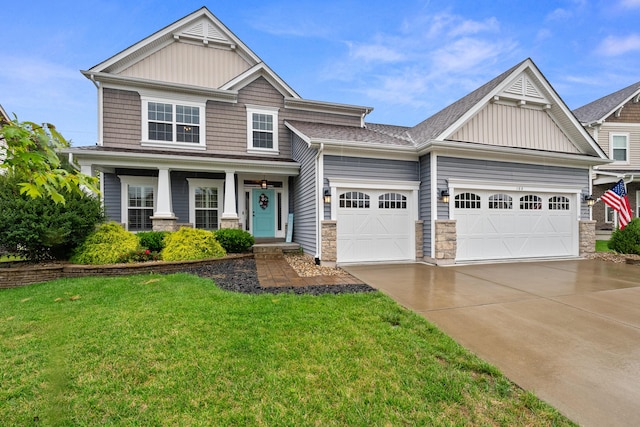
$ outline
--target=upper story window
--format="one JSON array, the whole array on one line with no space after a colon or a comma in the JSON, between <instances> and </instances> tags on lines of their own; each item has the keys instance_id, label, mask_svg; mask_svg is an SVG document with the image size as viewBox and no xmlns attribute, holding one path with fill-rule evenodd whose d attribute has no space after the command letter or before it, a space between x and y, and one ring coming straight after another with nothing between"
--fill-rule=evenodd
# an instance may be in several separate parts
<instances>
[{"instance_id":1,"label":"upper story window","mask_svg":"<svg viewBox=\"0 0 640 427\"><path fill-rule=\"evenodd\" d=\"M143 107L142 140L143 145L170 147L176 146L200 149L205 149L205 104L186 102L172 102L165 100L146 98L142 97L142 103Z\"/></svg>"},{"instance_id":2,"label":"upper story window","mask_svg":"<svg viewBox=\"0 0 640 427\"><path fill-rule=\"evenodd\" d=\"M629 146L628 142L629 138L629 135L625 133L610 133L610 155L612 159L618 162L629 162Z\"/></svg>"},{"instance_id":3,"label":"upper story window","mask_svg":"<svg viewBox=\"0 0 640 427\"><path fill-rule=\"evenodd\" d=\"M251 106L247 105L247 148L248 152L261 153L278 154L278 109L269 107L257 106Z\"/></svg>"}]
</instances>

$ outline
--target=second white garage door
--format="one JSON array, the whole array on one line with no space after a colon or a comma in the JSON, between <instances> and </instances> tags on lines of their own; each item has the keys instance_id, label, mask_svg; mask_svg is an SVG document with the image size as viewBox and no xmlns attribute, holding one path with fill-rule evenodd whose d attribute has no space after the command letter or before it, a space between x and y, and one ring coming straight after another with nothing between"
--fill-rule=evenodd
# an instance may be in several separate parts
<instances>
[{"instance_id":1,"label":"second white garage door","mask_svg":"<svg viewBox=\"0 0 640 427\"><path fill-rule=\"evenodd\" d=\"M457 241L457 261L574 256L578 256L578 238L577 195L567 194L532 192L509 192L456 189L452 202L453 217L456 221Z\"/></svg>"},{"instance_id":2,"label":"second white garage door","mask_svg":"<svg viewBox=\"0 0 640 427\"><path fill-rule=\"evenodd\" d=\"M410 260L415 259L415 223L411 213L413 208L412 203L411 192L339 188L337 192L337 261L342 263L355 262L388 261Z\"/></svg>"}]
</instances>

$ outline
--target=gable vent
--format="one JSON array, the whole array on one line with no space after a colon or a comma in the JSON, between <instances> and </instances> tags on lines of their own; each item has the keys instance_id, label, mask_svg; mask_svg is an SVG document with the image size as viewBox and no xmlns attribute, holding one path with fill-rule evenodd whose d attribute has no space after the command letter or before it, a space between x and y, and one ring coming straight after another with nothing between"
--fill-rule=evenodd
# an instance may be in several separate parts
<instances>
[{"instance_id":1,"label":"gable vent","mask_svg":"<svg viewBox=\"0 0 640 427\"><path fill-rule=\"evenodd\" d=\"M197 37L201 38L204 37L204 22L200 22L182 33L185 35L188 35Z\"/></svg>"},{"instance_id":2,"label":"gable vent","mask_svg":"<svg viewBox=\"0 0 640 427\"><path fill-rule=\"evenodd\" d=\"M526 82L525 91L525 95L529 97L539 98L543 98L543 97L539 92L535 86L526 78L524 78L525 82Z\"/></svg>"},{"instance_id":3,"label":"gable vent","mask_svg":"<svg viewBox=\"0 0 640 427\"><path fill-rule=\"evenodd\" d=\"M524 77L524 76L519 77L515 82L509 89L505 90L506 93L509 93L517 95L523 95Z\"/></svg>"},{"instance_id":4,"label":"gable vent","mask_svg":"<svg viewBox=\"0 0 640 427\"><path fill-rule=\"evenodd\" d=\"M228 45L232 47L235 45L223 34L221 30L208 20L202 19L181 32L174 37L179 38L183 38L202 41L206 44L213 42L218 44Z\"/></svg>"}]
</instances>

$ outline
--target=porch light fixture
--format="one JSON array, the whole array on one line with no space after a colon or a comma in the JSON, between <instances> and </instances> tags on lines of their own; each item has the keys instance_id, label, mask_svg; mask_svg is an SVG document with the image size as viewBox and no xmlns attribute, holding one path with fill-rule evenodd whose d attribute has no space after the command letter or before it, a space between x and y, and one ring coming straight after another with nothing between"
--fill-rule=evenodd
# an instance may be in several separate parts
<instances>
[{"instance_id":1,"label":"porch light fixture","mask_svg":"<svg viewBox=\"0 0 640 427\"><path fill-rule=\"evenodd\" d=\"M329 189L325 189L324 192L324 197L323 195L324 203L326 204L330 204L331 202L331 196L330 191Z\"/></svg>"},{"instance_id":2,"label":"porch light fixture","mask_svg":"<svg viewBox=\"0 0 640 427\"><path fill-rule=\"evenodd\" d=\"M264 178L261 182L261 189L267 189L268 185L268 181L265 179Z\"/></svg>"},{"instance_id":3,"label":"porch light fixture","mask_svg":"<svg viewBox=\"0 0 640 427\"><path fill-rule=\"evenodd\" d=\"M449 203L449 199L450 197L449 193L447 189L440 191L440 198L443 203Z\"/></svg>"},{"instance_id":4,"label":"porch light fixture","mask_svg":"<svg viewBox=\"0 0 640 427\"><path fill-rule=\"evenodd\" d=\"M584 200L586 203L588 207L592 207L595 203L596 200L591 196L593 195L585 195Z\"/></svg>"}]
</instances>

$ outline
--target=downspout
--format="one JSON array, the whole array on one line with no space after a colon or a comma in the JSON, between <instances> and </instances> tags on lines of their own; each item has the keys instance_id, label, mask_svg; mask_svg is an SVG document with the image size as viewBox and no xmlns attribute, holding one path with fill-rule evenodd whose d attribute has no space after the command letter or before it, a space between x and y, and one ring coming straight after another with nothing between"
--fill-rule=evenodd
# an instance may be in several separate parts
<instances>
[{"instance_id":1,"label":"downspout","mask_svg":"<svg viewBox=\"0 0 640 427\"><path fill-rule=\"evenodd\" d=\"M97 89L98 105L97 113L98 135L98 141L96 141L96 145L102 145L102 107L103 109L102 100L102 88L95 79L95 75L91 73L90 79L94 85Z\"/></svg>"},{"instance_id":2,"label":"downspout","mask_svg":"<svg viewBox=\"0 0 640 427\"><path fill-rule=\"evenodd\" d=\"M324 217L324 211L323 190L324 184L323 161L323 157L324 143L320 143L319 149L315 159L316 167L316 182L318 185L316 202L317 200L316 217L316 250L315 261L318 266L322 255L321 252L321 222Z\"/></svg>"}]
</instances>

